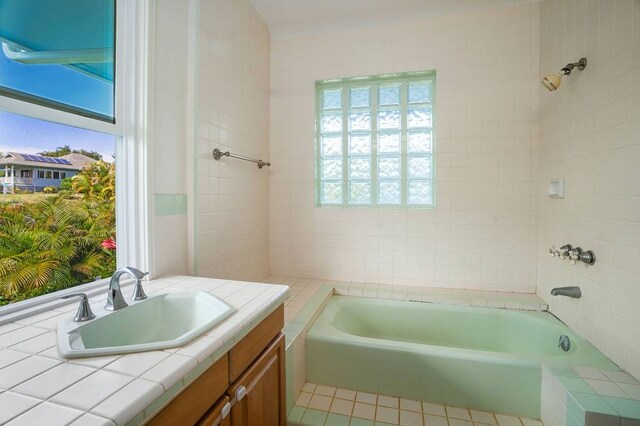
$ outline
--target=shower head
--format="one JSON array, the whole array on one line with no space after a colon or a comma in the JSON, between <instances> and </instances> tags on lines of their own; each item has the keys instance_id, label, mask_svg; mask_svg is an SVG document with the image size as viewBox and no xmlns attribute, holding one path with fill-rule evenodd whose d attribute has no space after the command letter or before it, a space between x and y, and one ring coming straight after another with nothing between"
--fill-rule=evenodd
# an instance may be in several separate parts
<instances>
[{"instance_id":1,"label":"shower head","mask_svg":"<svg viewBox=\"0 0 640 426\"><path fill-rule=\"evenodd\" d=\"M550 91L554 91L558 89L561 83L563 75L564 76L570 75L573 69L577 67L577 69L581 71L585 68L588 60L584 57L579 60L580 61L574 63L570 63L561 69L560 73L555 73L546 75L541 81L544 87Z\"/></svg>"}]
</instances>

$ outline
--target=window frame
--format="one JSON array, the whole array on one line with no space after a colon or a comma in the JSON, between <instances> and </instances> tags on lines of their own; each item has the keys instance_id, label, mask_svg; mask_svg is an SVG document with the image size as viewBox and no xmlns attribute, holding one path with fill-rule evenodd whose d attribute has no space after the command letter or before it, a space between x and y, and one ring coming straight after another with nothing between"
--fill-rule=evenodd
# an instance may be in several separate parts
<instances>
[{"instance_id":1,"label":"window frame","mask_svg":"<svg viewBox=\"0 0 640 426\"><path fill-rule=\"evenodd\" d=\"M436 175L435 152L437 111L436 104L436 85L437 77L435 69L426 71L397 73L315 81L315 147L314 151L315 159L315 206L323 208L386 208L431 209L436 207ZM428 204L408 204L408 136L409 130L407 125L408 93L406 89L408 84L426 80L431 80L431 112L432 116L431 133L431 162L432 202ZM377 121L377 113L379 108L377 87L386 83L397 83L401 85L400 94L401 125L399 131L401 135L401 143L399 156L401 164L400 176L401 194L401 202L396 204L378 203L378 181L377 171L379 156L377 146L377 134L380 130L375 125ZM369 132L371 136L370 171L371 198L369 203L351 203L349 191L349 135L350 89L373 85L377 88L370 91L370 101L371 123ZM321 130L323 107L323 100L322 91L341 88L342 136L342 187L343 195L341 203L322 203L322 134Z\"/></svg>"},{"instance_id":2,"label":"window frame","mask_svg":"<svg viewBox=\"0 0 640 426\"><path fill-rule=\"evenodd\" d=\"M149 26L149 0L116 0L116 30L114 122L107 122L5 96L0 96L0 110L46 121L113 135L116 142L114 149L117 158L116 169L116 233L118 244L116 255L116 267L133 266L150 272L150 278L154 276L149 263L152 238L149 231L152 225L153 205L150 199L153 189L149 174L148 160L152 154L147 139L147 87ZM60 297L70 293L83 292L92 295L106 293L109 277L0 307L0 325L65 304L76 302L62 301Z\"/></svg>"}]
</instances>

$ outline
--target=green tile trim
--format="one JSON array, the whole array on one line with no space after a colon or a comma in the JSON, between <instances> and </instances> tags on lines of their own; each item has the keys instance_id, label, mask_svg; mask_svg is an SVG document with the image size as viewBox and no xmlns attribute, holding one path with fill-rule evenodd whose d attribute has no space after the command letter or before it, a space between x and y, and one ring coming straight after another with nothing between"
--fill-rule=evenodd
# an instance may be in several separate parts
<instances>
[{"instance_id":1,"label":"green tile trim","mask_svg":"<svg viewBox=\"0 0 640 426\"><path fill-rule=\"evenodd\" d=\"M294 406L289 415L287 419L288 424L293 425L299 425L301 421L305 411L305 408L300 406Z\"/></svg>"},{"instance_id":2,"label":"green tile trim","mask_svg":"<svg viewBox=\"0 0 640 426\"><path fill-rule=\"evenodd\" d=\"M144 409L143 413L145 418L149 418L150 416L154 414L180 391L183 387L182 383L180 380L176 383L166 391L159 397L148 406Z\"/></svg>"},{"instance_id":3,"label":"green tile trim","mask_svg":"<svg viewBox=\"0 0 640 426\"><path fill-rule=\"evenodd\" d=\"M325 422L325 426L349 426L350 421L350 417L349 416L333 413L329 413Z\"/></svg>"},{"instance_id":4,"label":"green tile trim","mask_svg":"<svg viewBox=\"0 0 640 426\"><path fill-rule=\"evenodd\" d=\"M142 424L144 420L144 414L141 412L128 422L127 422L125 426L137 426L142 425Z\"/></svg>"},{"instance_id":5,"label":"green tile trim","mask_svg":"<svg viewBox=\"0 0 640 426\"><path fill-rule=\"evenodd\" d=\"M595 394L576 392L569 392L567 395L567 419L572 416L584 425L587 410L588 411L602 414L619 415L605 400L602 396Z\"/></svg>"},{"instance_id":6,"label":"green tile trim","mask_svg":"<svg viewBox=\"0 0 640 426\"><path fill-rule=\"evenodd\" d=\"M181 216L187 214L187 195L183 194L155 194L155 216Z\"/></svg>"},{"instance_id":7,"label":"green tile trim","mask_svg":"<svg viewBox=\"0 0 640 426\"><path fill-rule=\"evenodd\" d=\"M312 409L307 409L303 416L300 424L304 426L320 426L324 425L324 423L327 417L328 412Z\"/></svg>"},{"instance_id":8,"label":"green tile trim","mask_svg":"<svg viewBox=\"0 0 640 426\"><path fill-rule=\"evenodd\" d=\"M604 399L610 406L614 408L617 413L622 417L640 420L640 402L635 400L615 397L611 397L605 396Z\"/></svg>"}]
</instances>

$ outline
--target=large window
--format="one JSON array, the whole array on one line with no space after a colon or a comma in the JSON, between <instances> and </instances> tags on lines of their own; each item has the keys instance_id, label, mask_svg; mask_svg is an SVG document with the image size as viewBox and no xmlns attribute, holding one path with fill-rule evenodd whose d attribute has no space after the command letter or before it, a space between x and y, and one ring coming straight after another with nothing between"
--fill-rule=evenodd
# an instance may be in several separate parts
<instances>
[{"instance_id":1,"label":"large window","mask_svg":"<svg viewBox=\"0 0 640 426\"><path fill-rule=\"evenodd\" d=\"M322 81L316 83L316 161L316 199L319 206L391 206L430 207L434 205L434 167L433 160L435 133L434 122L435 72L425 72L400 74Z\"/></svg>"},{"instance_id":2,"label":"large window","mask_svg":"<svg viewBox=\"0 0 640 426\"><path fill-rule=\"evenodd\" d=\"M0 306L0 324L36 305L58 299L60 295L79 290L71 287L83 284L80 291L94 293L106 289L103 279L110 276L116 265L129 265L148 270L148 209L146 173L146 144L142 131L146 99L141 93L147 54L145 29L137 24L146 20L148 2L144 0L0 0L0 164Z\"/></svg>"}]
</instances>

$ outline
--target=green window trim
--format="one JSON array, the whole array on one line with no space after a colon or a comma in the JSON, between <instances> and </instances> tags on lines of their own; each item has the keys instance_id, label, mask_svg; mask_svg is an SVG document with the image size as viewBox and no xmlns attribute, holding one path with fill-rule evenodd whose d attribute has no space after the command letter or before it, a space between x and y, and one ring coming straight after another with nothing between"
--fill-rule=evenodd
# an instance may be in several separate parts
<instances>
[{"instance_id":1,"label":"green window trim","mask_svg":"<svg viewBox=\"0 0 640 426\"><path fill-rule=\"evenodd\" d=\"M375 207L435 208L435 101L436 71L425 71L330 80L316 81L316 144L315 148L316 164L315 176L316 190L316 207Z\"/></svg>"}]
</instances>

